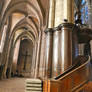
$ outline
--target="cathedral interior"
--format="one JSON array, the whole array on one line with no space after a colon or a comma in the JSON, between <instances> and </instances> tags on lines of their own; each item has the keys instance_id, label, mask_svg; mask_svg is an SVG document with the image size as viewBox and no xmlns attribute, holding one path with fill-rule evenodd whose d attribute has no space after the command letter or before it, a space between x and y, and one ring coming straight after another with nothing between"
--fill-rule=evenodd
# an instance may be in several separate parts
<instances>
[{"instance_id":1,"label":"cathedral interior","mask_svg":"<svg viewBox=\"0 0 92 92\"><path fill-rule=\"evenodd\" d=\"M92 92L92 37L92 0L0 0L0 92Z\"/></svg>"}]
</instances>

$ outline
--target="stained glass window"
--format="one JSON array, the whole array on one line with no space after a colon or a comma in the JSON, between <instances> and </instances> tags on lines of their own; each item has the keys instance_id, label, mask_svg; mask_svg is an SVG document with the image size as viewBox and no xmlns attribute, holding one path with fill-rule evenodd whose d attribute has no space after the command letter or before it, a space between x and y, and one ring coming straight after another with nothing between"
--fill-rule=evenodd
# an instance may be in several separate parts
<instances>
[{"instance_id":1,"label":"stained glass window","mask_svg":"<svg viewBox=\"0 0 92 92\"><path fill-rule=\"evenodd\" d=\"M87 0L82 0L82 3L83 7L81 9L81 15L82 23L84 24L88 24L88 4Z\"/></svg>"}]
</instances>

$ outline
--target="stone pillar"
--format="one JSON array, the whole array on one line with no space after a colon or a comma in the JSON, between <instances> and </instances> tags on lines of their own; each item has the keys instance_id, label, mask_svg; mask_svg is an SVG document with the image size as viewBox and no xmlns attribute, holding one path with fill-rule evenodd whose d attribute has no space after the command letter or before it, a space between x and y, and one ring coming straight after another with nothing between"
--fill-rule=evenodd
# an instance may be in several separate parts
<instances>
[{"instance_id":1,"label":"stone pillar","mask_svg":"<svg viewBox=\"0 0 92 92\"><path fill-rule=\"evenodd\" d=\"M11 65L13 64L11 64L13 60L13 51L14 53L13 46L13 38L9 43L10 48L8 57L7 61L8 63L7 68L8 66L8 73L7 77L10 78L11 76Z\"/></svg>"},{"instance_id":2,"label":"stone pillar","mask_svg":"<svg viewBox=\"0 0 92 92\"><path fill-rule=\"evenodd\" d=\"M38 43L36 44L38 44L37 51L36 61L35 68L35 73L34 77L37 78L39 75L39 70L40 58L41 46L42 34L42 32L39 33Z\"/></svg>"},{"instance_id":3,"label":"stone pillar","mask_svg":"<svg viewBox=\"0 0 92 92\"><path fill-rule=\"evenodd\" d=\"M37 50L37 46L38 46L37 42L34 43L33 56L32 60L31 73L31 77L34 78L35 74L35 68L36 62Z\"/></svg>"},{"instance_id":4,"label":"stone pillar","mask_svg":"<svg viewBox=\"0 0 92 92\"><path fill-rule=\"evenodd\" d=\"M72 66L72 24L67 23L65 24L65 23L59 26L55 29L53 30L55 30L53 34L53 56L52 59L53 57L52 62L52 76L53 78L65 72L68 68Z\"/></svg>"},{"instance_id":5,"label":"stone pillar","mask_svg":"<svg viewBox=\"0 0 92 92\"><path fill-rule=\"evenodd\" d=\"M2 73L1 79L6 78L6 70L7 70L8 62L7 59L8 59L9 53L8 53L10 49L9 44L8 45L9 41L7 40L7 42L5 48L4 48L5 49L4 56L2 57L3 61L5 62L3 63L3 72ZM6 50L5 48L7 48Z\"/></svg>"},{"instance_id":6,"label":"stone pillar","mask_svg":"<svg viewBox=\"0 0 92 92\"><path fill-rule=\"evenodd\" d=\"M45 56L44 63L45 61L45 69L44 67L45 73L45 78L51 78L52 74L52 63L53 49L53 30L54 29L50 28L45 31L46 35L46 43Z\"/></svg>"},{"instance_id":7,"label":"stone pillar","mask_svg":"<svg viewBox=\"0 0 92 92\"><path fill-rule=\"evenodd\" d=\"M14 52L13 47L12 45L11 48L8 61L8 66L10 70L9 69L8 78L10 78L11 77L12 67L13 56Z\"/></svg>"},{"instance_id":8,"label":"stone pillar","mask_svg":"<svg viewBox=\"0 0 92 92\"><path fill-rule=\"evenodd\" d=\"M5 42L2 54L1 55L1 62L3 66L2 75L1 74L1 79L6 78L6 71L8 64L7 60L9 55L10 54L8 54L10 50L9 41L9 36L11 28L11 23L12 19L11 21L11 16L9 17L8 28L6 32L7 36L6 34Z\"/></svg>"},{"instance_id":9,"label":"stone pillar","mask_svg":"<svg viewBox=\"0 0 92 92\"><path fill-rule=\"evenodd\" d=\"M55 0L50 0L50 4L49 8L50 6L49 11L49 17L48 24L48 28L50 28L54 27L55 14Z\"/></svg>"},{"instance_id":10,"label":"stone pillar","mask_svg":"<svg viewBox=\"0 0 92 92\"><path fill-rule=\"evenodd\" d=\"M49 17L48 24L48 28L49 28L51 29L46 30L49 32L46 32L46 35L43 31L42 36L41 50L42 48L41 53L40 59L39 72L39 77L43 79L46 78L50 78L51 76L51 70L52 56L51 58L52 54L52 45L53 47L52 41L53 37L52 36L52 32L51 27L52 29L54 27L55 15L55 1L57 0L49 0Z\"/></svg>"},{"instance_id":11,"label":"stone pillar","mask_svg":"<svg viewBox=\"0 0 92 92\"><path fill-rule=\"evenodd\" d=\"M2 59L1 57L2 61L3 67L1 79L6 78L6 72L8 64L8 60L7 60L9 56L10 47L9 44L9 34L8 29L6 34L8 34L6 36L4 49L2 55Z\"/></svg>"},{"instance_id":12,"label":"stone pillar","mask_svg":"<svg viewBox=\"0 0 92 92\"><path fill-rule=\"evenodd\" d=\"M20 41L21 40L18 40L15 45L14 48L13 61L12 66L13 74L16 74L17 66L18 57L19 53Z\"/></svg>"},{"instance_id":13,"label":"stone pillar","mask_svg":"<svg viewBox=\"0 0 92 92\"><path fill-rule=\"evenodd\" d=\"M73 22L73 0L56 0L55 11L55 25L53 26L57 27L59 24L63 23L63 20L66 19L69 21L67 22Z\"/></svg>"},{"instance_id":14,"label":"stone pillar","mask_svg":"<svg viewBox=\"0 0 92 92\"><path fill-rule=\"evenodd\" d=\"M40 54L40 58L39 62L40 60L39 65L39 75L38 76L42 79L46 78L45 77L45 60L44 62L45 55L46 43L45 44L46 39L44 31L42 33L42 37L41 41L42 39L41 44L41 49Z\"/></svg>"}]
</instances>

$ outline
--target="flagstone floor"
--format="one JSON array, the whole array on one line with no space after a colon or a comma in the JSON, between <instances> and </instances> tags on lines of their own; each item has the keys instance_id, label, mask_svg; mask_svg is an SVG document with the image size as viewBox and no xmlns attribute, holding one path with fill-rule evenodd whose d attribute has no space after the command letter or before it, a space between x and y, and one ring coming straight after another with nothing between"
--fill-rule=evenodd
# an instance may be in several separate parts
<instances>
[{"instance_id":1,"label":"flagstone floor","mask_svg":"<svg viewBox=\"0 0 92 92\"><path fill-rule=\"evenodd\" d=\"M0 80L0 92L25 92L25 78L12 78L10 79Z\"/></svg>"}]
</instances>

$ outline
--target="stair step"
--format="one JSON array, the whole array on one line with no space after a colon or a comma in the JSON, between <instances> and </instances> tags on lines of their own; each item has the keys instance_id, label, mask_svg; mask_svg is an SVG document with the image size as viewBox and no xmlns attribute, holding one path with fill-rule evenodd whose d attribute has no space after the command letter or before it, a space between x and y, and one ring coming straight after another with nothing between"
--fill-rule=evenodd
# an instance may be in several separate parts
<instances>
[{"instance_id":1,"label":"stair step","mask_svg":"<svg viewBox=\"0 0 92 92\"><path fill-rule=\"evenodd\" d=\"M42 92L42 81L39 79L26 79L26 85L25 83L26 89L25 87L25 92Z\"/></svg>"},{"instance_id":2,"label":"stair step","mask_svg":"<svg viewBox=\"0 0 92 92\"><path fill-rule=\"evenodd\" d=\"M31 87L29 86L34 87L42 87L42 84L26 84L26 87Z\"/></svg>"}]
</instances>

